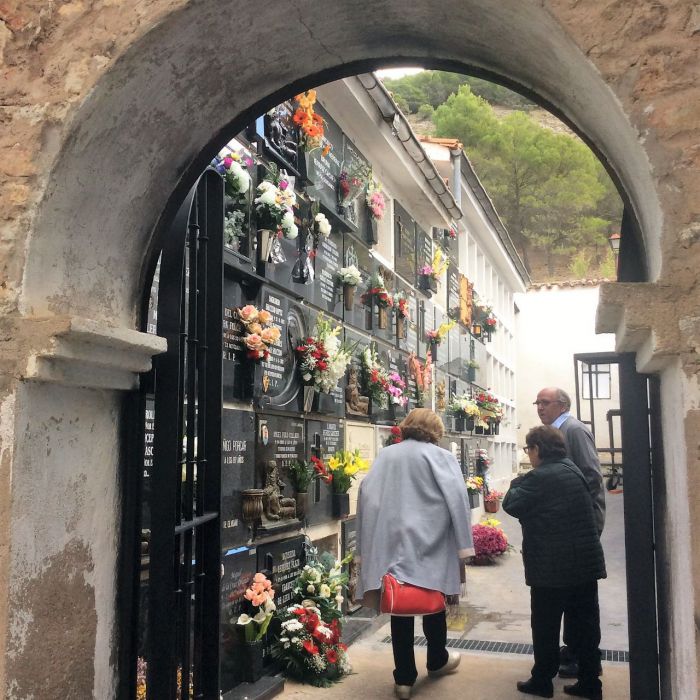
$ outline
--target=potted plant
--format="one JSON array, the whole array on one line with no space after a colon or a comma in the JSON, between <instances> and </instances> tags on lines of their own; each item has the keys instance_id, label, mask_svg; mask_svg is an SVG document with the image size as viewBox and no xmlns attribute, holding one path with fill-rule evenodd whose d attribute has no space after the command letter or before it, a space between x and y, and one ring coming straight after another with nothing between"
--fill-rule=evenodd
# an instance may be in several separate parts
<instances>
[{"instance_id":1,"label":"potted plant","mask_svg":"<svg viewBox=\"0 0 700 700\"><path fill-rule=\"evenodd\" d=\"M258 252L260 261L265 263L269 260L273 244L276 238L283 236L289 239L295 239L298 235L298 228L295 223L293 208L296 204L296 196L290 183L283 174L278 174L277 170L270 165L268 177L261 182L256 189L258 195L254 200L258 224Z\"/></svg>"},{"instance_id":2,"label":"potted plant","mask_svg":"<svg viewBox=\"0 0 700 700\"><path fill-rule=\"evenodd\" d=\"M296 513L299 520L304 520L307 511L309 485L318 477L318 472L313 461L319 459L313 455L309 461L302 459L295 459L287 466L287 474L290 484L294 491L296 503Z\"/></svg>"},{"instance_id":3,"label":"potted plant","mask_svg":"<svg viewBox=\"0 0 700 700\"><path fill-rule=\"evenodd\" d=\"M349 496L348 491L359 471L368 468L368 461L362 458L358 449L351 451L343 449L338 451L328 459L328 467L332 475L333 503L333 516L339 518L346 517L349 513Z\"/></svg>"},{"instance_id":4,"label":"potted plant","mask_svg":"<svg viewBox=\"0 0 700 700\"><path fill-rule=\"evenodd\" d=\"M339 341L340 326L335 326L321 314L317 318L315 329L315 334L299 342L296 347L299 369L304 387L304 409L307 413L312 409L315 392L330 393L337 387L339 379L344 375L351 358L352 350Z\"/></svg>"},{"instance_id":5,"label":"potted plant","mask_svg":"<svg viewBox=\"0 0 700 700\"><path fill-rule=\"evenodd\" d=\"M484 484L483 478L478 476L473 476L466 479L466 485L470 506L473 509L479 507L480 503L479 497L482 492Z\"/></svg>"},{"instance_id":6,"label":"potted plant","mask_svg":"<svg viewBox=\"0 0 700 700\"><path fill-rule=\"evenodd\" d=\"M256 573L250 586L245 592L244 597L248 612L242 613L236 618L231 618L231 624L235 624L243 633L244 644L242 648L243 660L242 666L246 682L253 683L261 678L263 670L263 640L276 607L273 601L274 591L271 583L263 573Z\"/></svg>"},{"instance_id":7,"label":"potted plant","mask_svg":"<svg viewBox=\"0 0 700 700\"><path fill-rule=\"evenodd\" d=\"M243 341L247 358L256 362L268 359L271 346L279 342L281 335L280 329L272 323L272 315L267 310L259 309L252 305L247 305L236 310L236 316L243 327Z\"/></svg>"},{"instance_id":8,"label":"potted plant","mask_svg":"<svg viewBox=\"0 0 700 700\"><path fill-rule=\"evenodd\" d=\"M388 320L388 309L393 307L393 295L387 290L383 277L377 273L372 276L369 289L362 295L361 299L362 303L373 308L377 306L377 325L379 329L386 329Z\"/></svg>"},{"instance_id":9,"label":"potted plant","mask_svg":"<svg viewBox=\"0 0 700 700\"><path fill-rule=\"evenodd\" d=\"M355 290L362 278L360 271L354 264L349 266L340 268L336 274L339 281L343 287L344 307L346 311L351 311L354 303Z\"/></svg>"},{"instance_id":10,"label":"potted plant","mask_svg":"<svg viewBox=\"0 0 700 700\"><path fill-rule=\"evenodd\" d=\"M499 526L500 522L494 519L488 519L472 527L473 539L475 554L470 561L475 564L490 564L495 563L495 559L508 551L509 547L507 537L503 531Z\"/></svg>"},{"instance_id":11,"label":"potted plant","mask_svg":"<svg viewBox=\"0 0 700 700\"><path fill-rule=\"evenodd\" d=\"M386 206L386 201L380 184L371 177L367 185L366 196L366 202L368 213L368 225L367 238L369 243L374 244L378 243L378 222L384 217Z\"/></svg>"},{"instance_id":12,"label":"potted plant","mask_svg":"<svg viewBox=\"0 0 700 700\"><path fill-rule=\"evenodd\" d=\"M433 362L437 362L437 348L444 340L451 329L456 325L456 321L452 320L441 323L437 329L427 331L426 336L427 341L429 344Z\"/></svg>"},{"instance_id":13,"label":"potted plant","mask_svg":"<svg viewBox=\"0 0 700 700\"><path fill-rule=\"evenodd\" d=\"M503 493L494 489L484 490L483 499L484 497L484 510L488 513L497 513L500 507L500 502L504 495Z\"/></svg>"}]
</instances>

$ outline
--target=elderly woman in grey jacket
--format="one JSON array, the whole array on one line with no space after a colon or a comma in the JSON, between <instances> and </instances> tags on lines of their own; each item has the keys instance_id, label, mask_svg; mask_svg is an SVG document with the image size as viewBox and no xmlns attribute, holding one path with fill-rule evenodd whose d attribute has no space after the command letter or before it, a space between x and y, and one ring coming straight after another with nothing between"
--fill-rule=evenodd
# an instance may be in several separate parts
<instances>
[{"instance_id":1,"label":"elderly woman in grey jacket","mask_svg":"<svg viewBox=\"0 0 700 700\"><path fill-rule=\"evenodd\" d=\"M445 431L441 419L429 409L413 409L401 425L403 442L382 449L360 486L357 523L357 554L360 558L360 572L357 597L365 599L365 604L377 599L383 575L389 573L401 581L432 590L438 590L451 597L458 597L461 585L460 560L473 554L470 513L464 480L455 457L436 444ZM409 699L417 674L413 648L414 617L391 616L391 629L395 667L394 674L396 697ZM461 659L458 653L449 654L446 648L447 628L445 611L423 617L423 630L427 640L427 667L429 676L436 677L455 671Z\"/></svg>"}]
</instances>

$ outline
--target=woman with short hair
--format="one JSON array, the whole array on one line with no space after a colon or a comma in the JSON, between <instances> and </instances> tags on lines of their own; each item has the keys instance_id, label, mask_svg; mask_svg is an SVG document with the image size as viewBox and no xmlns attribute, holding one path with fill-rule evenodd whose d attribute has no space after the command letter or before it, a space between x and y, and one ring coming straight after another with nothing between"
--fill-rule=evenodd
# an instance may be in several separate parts
<instances>
[{"instance_id":1,"label":"woman with short hair","mask_svg":"<svg viewBox=\"0 0 700 700\"><path fill-rule=\"evenodd\" d=\"M361 555L357 596L364 599L365 605L377 604L382 577L388 572L400 581L444 593L458 599L461 586L460 561L473 553L470 513L464 479L454 455L436 445L445 431L441 419L432 410L420 408L411 411L401 424L402 441L379 451L370 471L360 485L357 520L357 555ZM396 697L408 699L417 676L413 647L414 633L414 617L391 616L392 642L395 666L394 675ZM427 667L429 676L436 677L455 671L461 659L458 653L449 654L446 648L447 628L445 611L423 617L423 630L427 640Z\"/></svg>"},{"instance_id":2,"label":"woman with short hair","mask_svg":"<svg viewBox=\"0 0 700 700\"><path fill-rule=\"evenodd\" d=\"M580 611L579 669L578 683L564 687L564 693L593 700L602 700L602 686L598 677L600 632L600 623L597 603L598 579L606 577L604 557L598 534L591 495L585 477L572 461L566 458L566 446L562 432L546 424L532 429L527 433L525 450L529 456L533 470L513 480L503 500L503 510L520 520L523 533L522 554L524 563L526 584L531 587L531 623L533 639L534 663L529 680L517 682L517 689L524 693L549 698L554 697L552 680L559 670L559 637L563 610L569 608Z\"/></svg>"}]
</instances>

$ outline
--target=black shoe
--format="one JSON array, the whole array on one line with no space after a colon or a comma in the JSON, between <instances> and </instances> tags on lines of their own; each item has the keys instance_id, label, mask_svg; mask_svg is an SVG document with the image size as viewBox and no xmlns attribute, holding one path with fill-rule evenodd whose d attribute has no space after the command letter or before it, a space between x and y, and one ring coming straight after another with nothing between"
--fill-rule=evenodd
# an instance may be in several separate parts
<instances>
[{"instance_id":1,"label":"black shoe","mask_svg":"<svg viewBox=\"0 0 700 700\"><path fill-rule=\"evenodd\" d=\"M538 683L531 677L528 681L518 681L516 684L517 689L521 692L546 698L553 698L553 686L551 682L547 685Z\"/></svg>"},{"instance_id":2,"label":"black shoe","mask_svg":"<svg viewBox=\"0 0 700 700\"><path fill-rule=\"evenodd\" d=\"M559 667L558 674L560 678L570 679L571 678L577 678L579 669L578 663L575 659L570 661L562 662Z\"/></svg>"},{"instance_id":3,"label":"black shoe","mask_svg":"<svg viewBox=\"0 0 700 700\"><path fill-rule=\"evenodd\" d=\"M575 684L571 685L565 685L563 689L566 694L579 697L586 698L589 700L602 700L603 697L601 688L593 689L588 689L581 685L579 681Z\"/></svg>"}]
</instances>

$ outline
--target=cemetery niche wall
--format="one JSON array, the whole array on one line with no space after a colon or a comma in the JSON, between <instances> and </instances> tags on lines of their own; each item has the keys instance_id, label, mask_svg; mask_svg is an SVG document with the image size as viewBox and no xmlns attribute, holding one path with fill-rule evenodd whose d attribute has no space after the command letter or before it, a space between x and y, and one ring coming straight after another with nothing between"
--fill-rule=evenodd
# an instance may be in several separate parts
<instances>
[{"instance_id":1,"label":"cemetery niche wall","mask_svg":"<svg viewBox=\"0 0 700 700\"><path fill-rule=\"evenodd\" d=\"M304 538L327 539L333 533L340 537L340 522L333 516L330 485L319 478L312 479L303 508L290 478L291 463L318 458L324 464L339 449L354 449L352 434L363 434L372 444L416 406L432 407L443 419L447 432L443 445L456 452L465 474L469 472L470 447L449 409L454 396L472 394L475 380L485 381L485 372L470 372L469 362L487 364L485 345L471 336L472 285L460 268L460 228L436 208L433 221L414 218L411 197L402 192L401 203L386 189L384 215L393 225L392 254L388 260L375 250L377 240L366 198L370 187L380 191L370 152L365 155L320 102L314 106L324 123L323 138L311 149L294 122L294 101L289 101L265 114L228 144L212 165L225 181L222 285L223 316L219 319L222 339L220 551L223 572L219 612L222 623L221 660L222 691L233 689L244 678L235 653L240 640L228 622L241 611L242 595L256 571L265 571L277 589L277 606L289 601L293 581L304 562ZM331 391L315 391L312 402L305 401L309 381L302 376L297 347L313 336L319 318L339 327L339 338L353 353L345 374ZM146 404L143 476L144 579L148 578L149 475L152 468L153 401ZM157 303L160 279L155 275L149 307L148 331L158 332ZM451 320L457 322L432 354L427 334ZM422 272L433 263L438 248L449 262L442 280ZM345 554L354 538L352 515L343 521L342 550ZM352 268L358 275L351 294L344 287L341 272Z\"/></svg>"}]
</instances>

